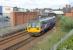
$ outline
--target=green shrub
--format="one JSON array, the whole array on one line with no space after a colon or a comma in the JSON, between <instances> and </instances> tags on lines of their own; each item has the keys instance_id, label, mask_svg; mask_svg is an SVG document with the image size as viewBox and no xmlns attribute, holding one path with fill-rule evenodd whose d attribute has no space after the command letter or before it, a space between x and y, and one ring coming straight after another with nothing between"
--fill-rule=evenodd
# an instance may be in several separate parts
<instances>
[{"instance_id":1,"label":"green shrub","mask_svg":"<svg viewBox=\"0 0 73 50\"><path fill-rule=\"evenodd\" d=\"M61 21L60 25L61 23L60 27L61 25L62 30L67 32L71 30L72 28L73 30L73 21L70 17L62 16L60 18L60 23Z\"/></svg>"}]
</instances>

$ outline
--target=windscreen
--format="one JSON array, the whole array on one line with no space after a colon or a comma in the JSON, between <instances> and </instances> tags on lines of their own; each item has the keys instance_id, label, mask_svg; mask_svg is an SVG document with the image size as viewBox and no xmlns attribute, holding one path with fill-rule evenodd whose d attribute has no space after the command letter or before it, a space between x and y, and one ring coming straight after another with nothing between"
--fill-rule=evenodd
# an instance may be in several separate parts
<instances>
[{"instance_id":1,"label":"windscreen","mask_svg":"<svg viewBox=\"0 0 73 50\"><path fill-rule=\"evenodd\" d=\"M30 27L40 27L40 22L31 22L27 25Z\"/></svg>"}]
</instances>

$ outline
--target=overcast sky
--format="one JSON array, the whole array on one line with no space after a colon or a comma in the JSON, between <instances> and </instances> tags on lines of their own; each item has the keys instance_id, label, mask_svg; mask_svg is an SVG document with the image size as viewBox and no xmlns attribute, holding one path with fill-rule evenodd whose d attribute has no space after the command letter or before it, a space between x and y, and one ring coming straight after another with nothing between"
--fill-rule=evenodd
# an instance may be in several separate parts
<instances>
[{"instance_id":1,"label":"overcast sky","mask_svg":"<svg viewBox=\"0 0 73 50\"><path fill-rule=\"evenodd\" d=\"M3 6L14 6L26 8L61 8L67 4L70 4L71 3L72 5L73 1L71 0L0 0L0 5Z\"/></svg>"}]
</instances>

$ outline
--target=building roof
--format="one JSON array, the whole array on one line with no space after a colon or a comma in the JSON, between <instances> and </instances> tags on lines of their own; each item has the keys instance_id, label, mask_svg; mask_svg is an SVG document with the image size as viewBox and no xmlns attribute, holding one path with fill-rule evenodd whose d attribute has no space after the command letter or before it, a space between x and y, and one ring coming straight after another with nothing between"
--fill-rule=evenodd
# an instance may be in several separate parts
<instances>
[{"instance_id":1,"label":"building roof","mask_svg":"<svg viewBox=\"0 0 73 50\"><path fill-rule=\"evenodd\" d=\"M64 14L64 12L62 11L53 11L54 13L59 14Z\"/></svg>"}]
</instances>

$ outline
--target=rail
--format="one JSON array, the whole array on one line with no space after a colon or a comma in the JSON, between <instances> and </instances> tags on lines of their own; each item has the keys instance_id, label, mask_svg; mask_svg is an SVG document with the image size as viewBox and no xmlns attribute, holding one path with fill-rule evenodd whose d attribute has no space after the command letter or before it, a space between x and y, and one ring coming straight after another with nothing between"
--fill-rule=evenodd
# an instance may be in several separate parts
<instances>
[{"instance_id":1,"label":"rail","mask_svg":"<svg viewBox=\"0 0 73 50\"><path fill-rule=\"evenodd\" d=\"M23 31L24 32L19 32L19 34L12 36L6 39L1 40L0 43L0 50L3 50L11 46L13 46L13 45L22 41L25 39L27 39L29 36L29 34Z\"/></svg>"}]
</instances>

